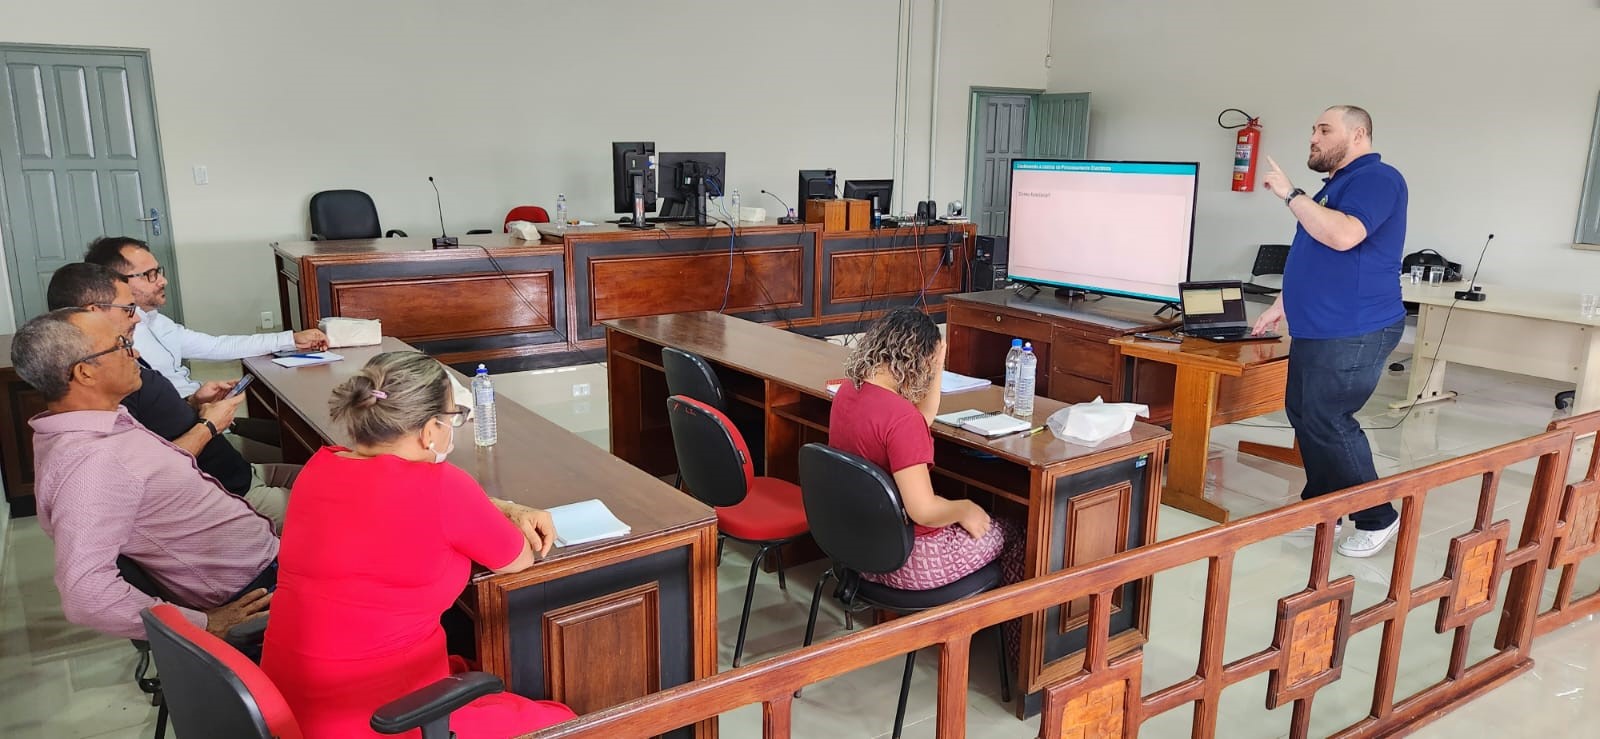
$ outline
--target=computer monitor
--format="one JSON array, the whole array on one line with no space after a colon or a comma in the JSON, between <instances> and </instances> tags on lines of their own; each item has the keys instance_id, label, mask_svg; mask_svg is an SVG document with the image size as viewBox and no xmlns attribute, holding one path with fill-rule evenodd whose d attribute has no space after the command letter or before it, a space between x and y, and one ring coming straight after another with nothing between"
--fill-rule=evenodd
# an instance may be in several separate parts
<instances>
[{"instance_id":1,"label":"computer monitor","mask_svg":"<svg viewBox=\"0 0 1600 739\"><path fill-rule=\"evenodd\" d=\"M799 170L798 207L798 215L801 222L806 222L807 203L811 199L834 199L836 195L836 171L832 169L818 169L806 170Z\"/></svg>"},{"instance_id":2,"label":"computer monitor","mask_svg":"<svg viewBox=\"0 0 1600 739\"><path fill-rule=\"evenodd\" d=\"M708 225L707 198L722 196L726 191L725 152L663 152L658 156L659 186L662 201L660 219L692 221L697 225Z\"/></svg>"},{"instance_id":3,"label":"computer monitor","mask_svg":"<svg viewBox=\"0 0 1600 739\"><path fill-rule=\"evenodd\" d=\"M656 210L656 200L655 144L651 142L612 142L614 213L631 213L637 215L635 206L638 199L644 213Z\"/></svg>"},{"instance_id":4,"label":"computer monitor","mask_svg":"<svg viewBox=\"0 0 1600 739\"><path fill-rule=\"evenodd\" d=\"M859 199L871 201L873 213L889 213L894 181L890 179L877 179L875 180L854 180L846 181L844 187L844 198L849 199Z\"/></svg>"},{"instance_id":5,"label":"computer monitor","mask_svg":"<svg viewBox=\"0 0 1600 739\"><path fill-rule=\"evenodd\" d=\"M1172 303L1180 299L1179 285L1188 280L1192 252L1198 164L1190 162L1144 162L1018 159L1012 161L1007 278L1017 282Z\"/></svg>"}]
</instances>

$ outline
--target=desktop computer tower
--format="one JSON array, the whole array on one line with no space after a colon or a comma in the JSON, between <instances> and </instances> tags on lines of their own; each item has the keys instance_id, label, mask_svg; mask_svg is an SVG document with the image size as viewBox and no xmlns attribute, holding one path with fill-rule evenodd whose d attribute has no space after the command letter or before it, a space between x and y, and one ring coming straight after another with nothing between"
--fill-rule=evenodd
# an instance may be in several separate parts
<instances>
[{"instance_id":1,"label":"desktop computer tower","mask_svg":"<svg viewBox=\"0 0 1600 739\"><path fill-rule=\"evenodd\" d=\"M975 242L974 254L966 290L970 292L991 290L1004 288L1008 283L1007 278L1008 238L1003 236L977 236Z\"/></svg>"}]
</instances>

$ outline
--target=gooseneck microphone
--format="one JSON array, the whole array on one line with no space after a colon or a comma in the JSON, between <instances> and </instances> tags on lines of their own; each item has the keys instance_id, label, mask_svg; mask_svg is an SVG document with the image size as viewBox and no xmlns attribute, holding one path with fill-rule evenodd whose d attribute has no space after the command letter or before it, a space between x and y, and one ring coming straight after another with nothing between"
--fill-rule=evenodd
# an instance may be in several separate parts
<instances>
[{"instance_id":1,"label":"gooseneck microphone","mask_svg":"<svg viewBox=\"0 0 1600 739\"><path fill-rule=\"evenodd\" d=\"M1484 260L1488 246L1495 237L1492 232L1487 238L1476 264L1472 275L1468 282L1468 289L1454 292L1455 299L1473 302L1480 302L1486 300L1486 294L1482 292L1481 288L1475 284L1476 277Z\"/></svg>"},{"instance_id":2,"label":"gooseneck microphone","mask_svg":"<svg viewBox=\"0 0 1600 739\"><path fill-rule=\"evenodd\" d=\"M442 210L442 199L433 176L429 176L428 180L434 189L436 197L436 202L441 228L441 235L432 239L432 248L437 249L458 248L458 239L454 237L447 237Z\"/></svg>"},{"instance_id":3,"label":"gooseneck microphone","mask_svg":"<svg viewBox=\"0 0 1600 739\"><path fill-rule=\"evenodd\" d=\"M772 197L776 200L785 208L786 214L778 219L778 223L784 225L794 224L799 222L794 210L788 206L786 202L776 194L763 188L760 192Z\"/></svg>"}]
</instances>

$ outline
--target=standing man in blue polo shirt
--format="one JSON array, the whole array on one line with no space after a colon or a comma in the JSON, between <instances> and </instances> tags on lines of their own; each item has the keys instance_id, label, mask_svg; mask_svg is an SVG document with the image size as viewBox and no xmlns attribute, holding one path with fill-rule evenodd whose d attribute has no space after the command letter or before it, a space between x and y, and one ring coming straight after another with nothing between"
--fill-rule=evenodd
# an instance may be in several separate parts
<instances>
[{"instance_id":1,"label":"standing man in blue polo shirt","mask_svg":"<svg viewBox=\"0 0 1600 739\"><path fill-rule=\"evenodd\" d=\"M1254 333L1270 332L1286 317L1292 339L1285 400L1287 415L1295 430L1307 478L1301 497L1308 499L1378 479L1368 441L1355 415L1372 396L1388 357L1401 337L1405 317L1398 277L1406 231L1408 192L1404 177L1372 150L1372 122L1367 110L1343 104L1326 109L1313 126L1307 168L1329 175L1314 197L1294 185L1269 156L1264 186L1287 206L1298 222L1278 301L1255 322ZM1367 558L1381 551L1398 531L1398 512L1387 503L1352 514L1356 531L1336 546L1341 555Z\"/></svg>"}]
</instances>

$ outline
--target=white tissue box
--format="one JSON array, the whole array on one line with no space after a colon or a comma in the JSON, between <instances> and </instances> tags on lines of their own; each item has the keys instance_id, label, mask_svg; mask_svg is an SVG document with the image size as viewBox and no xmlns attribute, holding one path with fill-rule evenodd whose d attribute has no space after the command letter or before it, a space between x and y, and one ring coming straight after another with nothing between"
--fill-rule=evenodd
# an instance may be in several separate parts
<instances>
[{"instance_id":1,"label":"white tissue box","mask_svg":"<svg viewBox=\"0 0 1600 739\"><path fill-rule=\"evenodd\" d=\"M759 207L743 206L739 208L738 220L742 222L764 222L767 218L767 213L765 208Z\"/></svg>"},{"instance_id":2,"label":"white tissue box","mask_svg":"<svg viewBox=\"0 0 1600 739\"><path fill-rule=\"evenodd\" d=\"M1101 397L1096 397L1092 402L1075 404L1059 410L1049 417L1046 424L1057 438L1069 442L1092 446L1130 430L1137 417L1148 417L1149 411L1147 405L1130 403L1104 403Z\"/></svg>"},{"instance_id":3,"label":"white tissue box","mask_svg":"<svg viewBox=\"0 0 1600 739\"><path fill-rule=\"evenodd\" d=\"M322 332L327 335L330 348L378 345L382 340L381 320L376 319L362 319L338 317L327 317L320 320L319 327Z\"/></svg>"}]
</instances>

